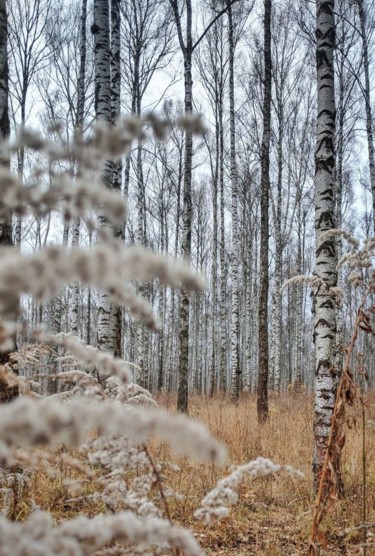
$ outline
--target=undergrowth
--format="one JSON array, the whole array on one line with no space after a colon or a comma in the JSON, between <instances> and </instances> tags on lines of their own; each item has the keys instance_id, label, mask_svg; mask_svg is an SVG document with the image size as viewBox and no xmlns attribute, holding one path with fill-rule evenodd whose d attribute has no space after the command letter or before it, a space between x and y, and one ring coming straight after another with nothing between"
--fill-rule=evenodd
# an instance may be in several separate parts
<instances>
[{"instance_id":1,"label":"undergrowth","mask_svg":"<svg viewBox=\"0 0 375 556\"><path fill-rule=\"evenodd\" d=\"M188 456L176 456L167 444L153 440L149 444L148 449L153 458L161 465L161 475L164 489L178 494L167 498L170 517L173 523L189 527L208 554L276 556L286 555L291 556L303 554L307 551L313 499L311 458L312 448L312 397L305 394L288 394L270 398L270 421L260 427L257 423L255 398L250 395L243 395L239 405L234 405L221 396L209 399L192 396L190 414L207 424L210 431L228 446L228 463L224 468L212 463L198 463ZM362 554L362 532L357 528L361 523L362 493L362 457L360 408L355 408L351 415L353 426L348 432L342 463L345 492L343 499L339 500L334 512L325 523L324 529L330 545L320 552L325 555L348 554ZM305 473L303 480L274 475L243 483L239 491L239 503L232 507L229 517L208 527L198 522L193 515L206 493L224 476L230 472L232 465L240 465L256 458L260 453L265 457L270 457L282 464L289 464ZM35 474L29 487L29 497L18 501L16 519L24 520L30 512L28 500L33 498L38 506L51 512L58 521L69 518L81 513L91 516L103 511L103 503L82 499L76 504L69 488L69 478L74 479L80 476L79 470L65 469L60 463L60 472L53 478L41 472ZM367 499L368 523L375 523L375 428L370 425L375 418L375 397L371 393L365 400L369 425L367 429ZM90 494L98 490L100 476L105 471L99 466L93 466L93 478L85 482L85 493ZM173 413L175 405L175 395L159 396L158 403ZM367 536L370 544L375 530L370 527Z\"/></svg>"}]
</instances>

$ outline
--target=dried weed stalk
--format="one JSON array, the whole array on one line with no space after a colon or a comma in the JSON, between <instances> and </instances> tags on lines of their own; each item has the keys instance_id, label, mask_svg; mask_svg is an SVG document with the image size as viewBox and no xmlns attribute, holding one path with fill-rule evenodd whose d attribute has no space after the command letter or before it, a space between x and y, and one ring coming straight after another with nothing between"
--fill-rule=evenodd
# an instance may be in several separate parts
<instances>
[{"instance_id":1,"label":"dried weed stalk","mask_svg":"<svg viewBox=\"0 0 375 556\"><path fill-rule=\"evenodd\" d=\"M325 534L320 527L325 517L332 513L335 508L340 492L340 464L342 452L346 438L345 427L348 422L347 415L347 410L358 398L363 404L363 399L360 393L358 385L354 381L351 369L356 356L355 351L360 330L375 337L375 330L371 322L371 316L375 311L375 306L371 304L371 298L375 291L375 272L368 277L374 250L374 239L365 240L362 250L358 248L358 243L354 241L349 241L353 249L339 261L338 266L346 262L350 268L349 280L355 288L359 288L363 292L357 312L349 344L344 350L345 357L340 379L337 387L335 404L331 421L331 426L323 465L319 480L314 507L308 552L308 556L315 556L320 554L320 546L325 547L329 544ZM366 545L366 527L365 529L364 546ZM340 230L334 235L343 235ZM349 239L346 234L344 239Z\"/></svg>"}]
</instances>

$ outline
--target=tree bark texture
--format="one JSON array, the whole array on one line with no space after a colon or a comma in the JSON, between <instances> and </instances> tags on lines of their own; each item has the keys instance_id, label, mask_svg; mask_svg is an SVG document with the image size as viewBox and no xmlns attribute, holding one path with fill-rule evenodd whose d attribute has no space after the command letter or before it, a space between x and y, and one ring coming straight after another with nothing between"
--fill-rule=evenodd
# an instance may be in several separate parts
<instances>
[{"instance_id":1,"label":"tree bark texture","mask_svg":"<svg viewBox=\"0 0 375 556\"><path fill-rule=\"evenodd\" d=\"M80 24L80 42L79 46L80 52L80 57L78 83L77 96L77 106L76 133L78 137L82 137L83 131L86 90L86 69L87 47L86 48L87 34L86 30L87 24L87 0L82 0ZM79 293L80 295L79 282L74 282L72 288L72 303L70 315L70 327L72 332L78 335L80 330ZM80 231L80 218L76 217L73 222L72 237L72 246L79 245ZM80 169L78 166L77 171L77 177L80 177Z\"/></svg>"},{"instance_id":2,"label":"tree bark texture","mask_svg":"<svg viewBox=\"0 0 375 556\"><path fill-rule=\"evenodd\" d=\"M112 122L112 101L111 60L109 12L109 4L108 0L94 0L94 22L91 28L94 38L95 76L95 109L97 119L108 122ZM118 337L118 324L115 315L115 309L112 304L107 293L103 292L100 298L98 310L98 325L97 342L100 349L106 350L115 353L116 349L116 341ZM113 164L108 160L104 165L102 173L102 180L106 187L111 189L113 176L112 172ZM101 218L101 225L107 225L106 219Z\"/></svg>"},{"instance_id":3,"label":"tree bark texture","mask_svg":"<svg viewBox=\"0 0 375 556\"><path fill-rule=\"evenodd\" d=\"M265 422L268 417L268 315L268 301L269 279L268 270L269 258L268 254L269 242L269 224L270 156L271 114L272 59L271 54L271 14L272 4L271 0L264 0L264 80L263 103L263 133L261 151L261 227L260 250L260 274L259 305L258 309L259 323L258 335L259 353L257 400L257 406L258 422Z\"/></svg>"},{"instance_id":4,"label":"tree bark texture","mask_svg":"<svg viewBox=\"0 0 375 556\"><path fill-rule=\"evenodd\" d=\"M190 299L189 292L182 288L180 302L179 329L179 359L177 405L177 411L188 412L188 389L189 367L189 333ZM182 35L181 22L177 0L170 0L174 15L181 49L184 60L184 84L185 90L184 105L185 115L191 115L193 107L192 94L192 55L193 51L192 32L192 5L191 0L186 0L186 37L185 42ZM193 148L193 137L191 131L186 130L185 135L183 202L182 256L189 265L191 257L192 209L192 197L191 192Z\"/></svg>"},{"instance_id":5,"label":"tree bark texture","mask_svg":"<svg viewBox=\"0 0 375 556\"><path fill-rule=\"evenodd\" d=\"M236 158L236 140L235 117L234 80L234 53L235 49L234 38L234 32L232 8L229 1L227 1L228 25L229 67L229 107L230 129L230 174L232 193L232 204L231 208L232 224L231 274L232 292L231 335L231 389L230 396L232 401L237 402L239 398L241 383L241 373L239 361L239 287L238 275L239 255L239 233L238 210L238 182Z\"/></svg>"},{"instance_id":6,"label":"tree bark texture","mask_svg":"<svg viewBox=\"0 0 375 556\"><path fill-rule=\"evenodd\" d=\"M335 156L334 148L335 132L335 96L333 59L335 39L334 0L317 0L316 9L316 33L317 43L316 50L318 102L317 113L317 135L315 157L315 210L316 258L314 276L319 282L313 287L314 305L315 374L315 403L313 468L316 485L320 475L326 451L335 399L335 376L334 359L336 331L335 299L330 293L330 287L336 286L336 263L335 238L330 238L323 234L335 227L334 214L334 190Z\"/></svg>"},{"instance_id":7,"label":"tree bark texture","mask_svg":"<svg viewBox=\"0 0 375 556\"><path fill-rule=\"evenodd\" d=\"M372 196L372 205L373 223L374 235L375 233L375 156L373 130L372 110L371 106L370 89L369 61L368 56L368 46L366 24L366 15L365 11L364 0L358 0L360 24L362 43L362 48L363 66L365 78L364 94L365 98L366 118L366 128L368 144L369 169L370 171L370 181Z\"/></svg>"}]
</instances>

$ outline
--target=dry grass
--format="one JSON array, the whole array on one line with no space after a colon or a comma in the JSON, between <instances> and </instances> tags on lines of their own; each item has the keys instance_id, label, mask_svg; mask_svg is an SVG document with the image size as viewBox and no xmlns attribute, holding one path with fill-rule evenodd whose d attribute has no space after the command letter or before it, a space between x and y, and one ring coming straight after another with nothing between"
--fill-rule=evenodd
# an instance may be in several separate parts
<instances>
[{"instance_id":1,"label":"dry grass","mask_svg":"<svg viewBox=\"0 0 375 556\"><path fill-rule=\"evenodd\" d=\"M272 477L254 481L243 485L239 504L233 508L229 517L210 529L199 525L191 517L203 496L229 469L219 469L209 465L195 464L190 459L171 457L180 466L180 473L168 473L168 483L176 490L186 496L186 501L172 503L171 508L173 519L192 528L209 554L242 555L298 555L306 553L311 520L312 496L312 399L305 395L289 395L270 399L270 422L258 427L256 416L256 402L253 396L244 396L238 406L232 405L225 399L202 399L197 397L191 398L190 415L198 418L208 425L213 434L225 442L229 449L229 464L242 464L259 456L268 457L277 463L292 465L305 473L305 480L292 479L288 477ZM346 491L345 498L338 502L335 512L323 526L331 544L321 554L362 554L362 549L355 546L362 542L362 536L357 532L345 535L340 534L345 529L358 526L361 522L362 494L362 444L361 417L355 413L351 415L354 425L348 433L343 460L343 472ZM375 522L375 429L368 428L367 436L368 522ZM167 446L154 446L154 452L160 459L171 458ZM368 419L374 420L375 406L373 398L367 400L368 410ZM171 397L158 400L160 404L173 410L176 401ZM367 554L375 554L375 544L372 553L369 547Z\"/></svg>"},{"instance_id":2,"label":"dry grass","mask_svg":"<svg viewBox=\"0 0 375 556\"><path fill-rule=\"evenodd\" d=\"M288 556L306 554L311 521L312 495L311 461L312 457L312 399L303 394L289 395L270 399L270 421L259 427L256 418L256 402L253 396L243 396L239 405L232 405L225 399L206 399L192 397L190 403L190 415L206 423L214 435L227 444L230 462L226 468L219 468L210 464L199 464L186 457L176 457L165 444L151 443L150 449L155 460L170 461L179 465L180 472L167 467L163 474L169 487L186 496L183 501L169 499L172 520L191 528L209 555L236 556L248 555L269 556ZM343 530L358 526L361 522L362 494L362 444L361 417L354 412L351 416L359 422L350 429L344 453L343 469L346 491L345 498L338 502L335 512L324 525L330 545L321 551L322 555L354 555L363 553L360 547L362 536L357 532L342 535ZM306 474L303 480L283 476L259 479L245 484L241 488L239 504L232 509L229 517L210 528L200 524L192 517L201 499L214 484L228 472L230 466L247 462L259 456L268 457L277 463L292 465ZM75 507L66 502L71 497L62 480L67 477L78 478L77 472L63 469L53 479L40 472L34 476L28 497L33 498L41 508L50 510L58 519L65 519L81 513L92 515L104 509L100 504L83 502ZM375 522L375 428L367 428L367 440L368 522ZM20 500L16 519L25 519L30 510L29 500ZM174 412L175 397L166 396L158 399L159 404ZM368 419L375 421L375 397L368 398ZM94 481L85 486L88 494L97 488ZM375 555L375 544L373 550L369 548L366 556Z\"/></svg>"}]
</instances>

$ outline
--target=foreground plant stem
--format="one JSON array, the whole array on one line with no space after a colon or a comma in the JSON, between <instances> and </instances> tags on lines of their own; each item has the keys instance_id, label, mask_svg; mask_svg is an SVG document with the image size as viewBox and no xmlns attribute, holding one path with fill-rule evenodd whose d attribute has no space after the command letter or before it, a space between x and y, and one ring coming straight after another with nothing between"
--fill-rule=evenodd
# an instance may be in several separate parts
<instances>
[{"instance_id":1,"label":"foreground plant stem","mask_svg":"<svg viewBox=\"0 0 375 556\"><path fill-rule=\"evenodd\" d=\"M318 491L315 501L315 506L311 530L310 541L308 552L308 556L315 556L316 552L316 540L319 530L319 526L325 514L326 506L325 504L326 500L327 489L326 481L328 473L330 457L335 439L337 419L340 406L340 402L346 380L353 384L353 381L350 374L350 362L356 343L363 316L363 311L366 300L369 293L369 288L367 288L363 295L360 305L357 311L357 315L353 331L349 345L346 350L346 354L343 371L341 377L337 390L336 398L332 416L331 425L323 464L319 481Z\"/></svg>"}]
</instances>

